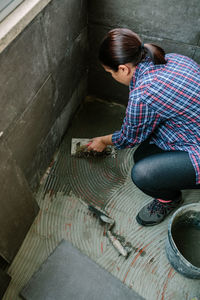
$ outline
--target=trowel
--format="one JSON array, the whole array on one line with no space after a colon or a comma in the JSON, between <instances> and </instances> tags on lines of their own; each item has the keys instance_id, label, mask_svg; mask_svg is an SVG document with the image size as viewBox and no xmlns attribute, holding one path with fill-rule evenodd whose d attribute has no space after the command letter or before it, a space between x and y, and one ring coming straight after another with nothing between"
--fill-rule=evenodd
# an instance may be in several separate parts
<instances>
[{"instance_id":1,"label":"trowel","mask_svg":"<svg viewBox=\"0 0 200 300\"><path fill-rule=\"evenodd\" d=\"M94 151L92 150L88 150L88 147L91 143L91 139L85 138L72 138L71 149L71 155L75 157L81 158L100 157L106 157L112 155L110 156L115 157L116 153L116 151L113 146L109 146L109 145L101 152Z\"/></svg>"},{"instance_id":2,"label":"trowel","mask_svg":"<svg viewBox=\"0 0 200 300\"><path fill-rule=\"evenodd\" d=\"M123 237L123 243L117 237L117 235L112 232L112 230L115 224L115 221L111 218L104 212L98 208L98 209L95 207L91 205L88 206L88 207L90 211L94 213L99 219L102 224L105 225L106 225L106 234L109 239L111 243L121 255L127 258L132 251L132 246L129 244L131 243L125 243L125 239Z\"/></svg>"}]
</instances>

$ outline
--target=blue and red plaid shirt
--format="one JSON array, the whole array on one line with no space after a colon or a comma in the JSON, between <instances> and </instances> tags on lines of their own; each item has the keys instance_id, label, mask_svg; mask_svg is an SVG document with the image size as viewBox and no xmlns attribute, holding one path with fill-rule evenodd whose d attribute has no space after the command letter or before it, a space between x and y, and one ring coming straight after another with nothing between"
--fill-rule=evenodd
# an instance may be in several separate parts
<instances>
[{"instance_id":1,"label":"blue and red plaid shirt","mask_svg":"<svg viewBox=\"0 0 200 300\"><path fill-rule=\"evenodd\" d=\"M112 136L112 141L116 147L120 149L135 146L150 137L150 142L155 144L163 150L179 150L188 152L196 173L196 183L200 185L200 66L191 59L184 56L172 53L165 56L167 63L164 65L154 65L149 57L147 58L137 66L134 75L130 84L130 90L129 99L124 120L120 131L116 131Z\"/></svg>"}]
</instances>

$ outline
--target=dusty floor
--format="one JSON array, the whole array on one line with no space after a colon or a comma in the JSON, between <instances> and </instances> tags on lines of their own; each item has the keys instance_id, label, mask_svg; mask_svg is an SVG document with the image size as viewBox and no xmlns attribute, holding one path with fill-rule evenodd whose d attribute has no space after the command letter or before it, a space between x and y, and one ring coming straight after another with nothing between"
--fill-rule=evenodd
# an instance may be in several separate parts
<instances>
[{"instance_id":1,"label":"dusty floor","mask_svg":"<svg viewBox=\"0 0 200 300\"><path fill-rule=\"evenodd\" d=\"M169 218L158 226L147 228L139 226L135 221L135 217L140 208L151 199L138 190L133 184L130 177L130 172L133 162L133 149L118 151L116 159L111 157L85 160L70 157L71 137L91 137L110 133L119 128L124 115L124 107L99 101L87 101L84 107L76 116L71 127L67 133L51 167L45 176L36 197L41 209L9 271L12 281L3 300L19 300L18 294L21 289L41 264L55 248L62 239L66 239L111 273L146 299L151 300L190 300L194 297L200 297L200 281L185 278L178 274L169 264L165 254L165 242L167 234L167 226ZM104 229L88 210L87 203L93 203L106 210L116 221L115 231L124 236L135 248L127 260L120 256L104 235ZM196 190L183 192L185 203L198 202L200 198L200 192Z\"/></svg>"}]
</instances>

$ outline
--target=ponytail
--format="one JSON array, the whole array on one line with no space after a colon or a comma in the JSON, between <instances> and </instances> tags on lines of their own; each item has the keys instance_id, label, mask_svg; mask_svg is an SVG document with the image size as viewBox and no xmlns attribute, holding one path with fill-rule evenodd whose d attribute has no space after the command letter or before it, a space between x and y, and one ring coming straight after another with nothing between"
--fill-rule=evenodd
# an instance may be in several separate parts
<instances>
[{"instance_id":1,"label":"ponytail","mask_svg":"<svg viewBox=\"0 0 200 300\"><path fill-rule=\"evenodd\" d=\"M154 64L164 64L166 63L164 50L160 47L153 44L143 44L140 38L137 34L130 30L125 28L117 28L108 32L108 33L102 42L100 46L99 53L99 59L102 64L110 68L115 71L118 71L118 66L122 64L131 63L135 66L145 59L146 56L150 56Z\"/></svg>"},{"instance_id":2,"label":"ponytail","mask_svg":"<svg viewBox=\"0 0 200 300\"><path fill-rule=\"evenodd\" d=\"M146 54L149 55L155 65L162 64L166 64L165 55L165 51L160 47L154 44L145 44L144 47L145 51L146 49Z\"/></svg>"}]
</instances>

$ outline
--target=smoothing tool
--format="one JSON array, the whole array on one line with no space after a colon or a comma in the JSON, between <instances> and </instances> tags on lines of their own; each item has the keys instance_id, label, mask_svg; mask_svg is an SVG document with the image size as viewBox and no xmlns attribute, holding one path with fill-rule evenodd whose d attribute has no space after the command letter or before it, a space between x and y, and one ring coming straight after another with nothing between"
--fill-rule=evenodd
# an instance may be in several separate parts
<instances>
[{"instance_id":1,"label":"smoothing tool","mask_svg":"<svg viewBox=\"0 0 200 300\"><path fill-rule=\"evenodd\" d=\"M78 158L82 158L99 157L104 157L111 156L114 158L115 158L116 152L115 148L113 146L109 146L109 144L102 152L98 152L93 150L88 150L88 147L91 143L91 139L85 138L72 138L71 149L71 155Z\"/></svg>"}]
</instances>

